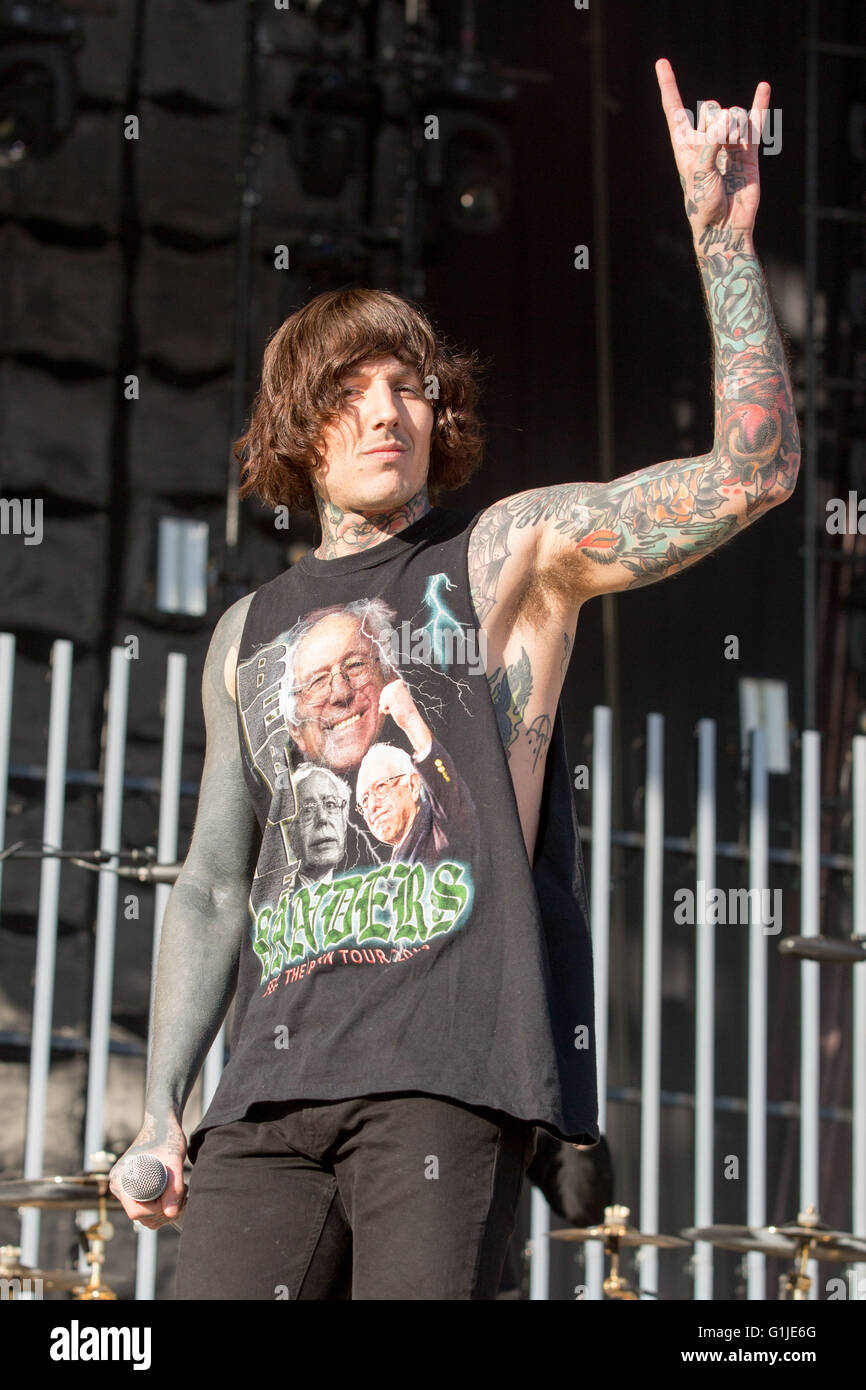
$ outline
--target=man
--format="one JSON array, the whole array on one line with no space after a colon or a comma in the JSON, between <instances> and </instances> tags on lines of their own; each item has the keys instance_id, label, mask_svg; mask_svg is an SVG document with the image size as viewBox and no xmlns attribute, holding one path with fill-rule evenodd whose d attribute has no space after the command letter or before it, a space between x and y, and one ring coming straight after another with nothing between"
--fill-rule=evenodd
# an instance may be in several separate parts
<instances>
[{"instance_id":1,"label":"man","mask_svg":"<svg viewBox=\"0 0 866 1390\"><path fill-rule=\"evenodd\" d=\"M388 660L386 642L390 627L391 612L376 600L347 605L345 609L312 615L286 644L286 676L282 694L288 728L299 751L308 759L342 773L357 767L365 753L381 732L385 714L380 708L379 695L393 673Z\"/></svg>"},{"instance_id":2,"label":"man","mask_svg":"<svg viewBox=\"0 0 866 1390\"><path fill-rule=\"evenodd\" d=\"M336 868L345 866L348 810L352 788L328 769L305 763L294 776L294 784L298 807L296 820L290 838L291 846L300 861L298 876L300 881L309 885L331 876Z\"/></svg>"},{"instance_id":3,"label":"man","mask_svg":"<svg viewBox=\"0 0 866 1390\"><path fill-rule=\"evenodd\" d=\"M473 858L477 853L477 814L470 791L444 747L434 738L405 682L398 678L383 689L379 702L412 744L412 757L404 750L388 744L376 744L368 750L359 767L356 788L357 808L378 840L391 847L391 861L436 863L447 851L452 858Z\"/></svg>"},{"instance_id":4,"label":"man","mask_svg":"<svg viewBox=\"0 0 866 1390\"><path fill-rule=\"evenodd\" d=\"M440 490L462 483L481 457L468 361L442 347L417 311L388 294L363 290L320 296L284 324L266 350L261 389L248 436L247 487L266 499L316 505L323 535L317 552L229 609L215 629L202 684L208 736L200 809L190 851L165 913L145 1122L130 1151L157 1154L170 1170L169 1187L155 1204L122 1199L128 1215L156 1227L176 1214L184 1197L182 1106L234 990L239 994L231 1057L211 1107L189 1142L193 1171L178 1270L179 1298L272 1298L493 1298L537 1124L576 1145L598 1142L586 901L557 701L581 606L593 596L655 582L698 560L793 492L799 464L799 439L787 367L752 238L759 197L757 140L770 86L758 84L751 114L705 102L696 131L686 121L672 69L661 59L656 69L713 332L716 378L715 437L708 454L658 464L609 483L574 483L516 493L467 521L430 504ZM429 631L477 626L487 642L485 675L440 668L430 674L429 714L467 778L477 807L482 846L470 872L456 862L380 866L329 888L293 922L287 962L262 991L241 923L268 803L236 745L234 674L274 632L287 604L300 619L327 596L337 606L358 586L413 614L427 601ZM322 672L346 701L351 682L336 659ZM277 1054L271 1040L281 1024L289 1047Z\"/></svg>"}]
</instances>

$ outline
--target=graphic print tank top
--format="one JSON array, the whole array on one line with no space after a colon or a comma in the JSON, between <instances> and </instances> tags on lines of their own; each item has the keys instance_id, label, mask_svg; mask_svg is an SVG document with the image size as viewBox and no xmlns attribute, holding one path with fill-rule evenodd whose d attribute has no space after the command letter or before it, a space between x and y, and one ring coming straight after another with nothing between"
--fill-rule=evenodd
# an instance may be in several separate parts
<instances>
[{"instance_id":1,"label":"graphic print tank top","mask_svg":"<svg viewBox=\"0 0 866 1390\"><path fill-rule=\"evenodd\" d=\"M241 949L230 1057L210 1107L189 1141L192 1161L205 1129L242 1117L256 1101L333 1100L409 1089L503 1111L576 1143L598 1139L592 962L585 881L560 710L555 717L547 759L534 864L527 859L511 776L485 671L483 639L470 597L466 551L476 517L436 507L413 525L366 552L323 561L310 554L256 591L248 609L237 661L236 705L244 772L263 837L249 899L250 929Z\"/></svg>"}]
</instances>

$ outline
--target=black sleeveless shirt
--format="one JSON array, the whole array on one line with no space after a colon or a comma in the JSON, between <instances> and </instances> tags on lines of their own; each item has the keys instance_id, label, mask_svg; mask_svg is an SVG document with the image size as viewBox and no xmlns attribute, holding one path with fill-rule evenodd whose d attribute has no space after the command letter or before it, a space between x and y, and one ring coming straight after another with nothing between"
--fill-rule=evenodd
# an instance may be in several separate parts
<instances>
[{"instance_id":1,"label":"black sleeveless shirt","mask_svg":"<svg viewBox=\"0 0 866 1390\"><path fill-rule=\"evenodd\" d=\"M230 1057L208 1111L189 1141L192 1162L205 1129L242 1117L256 1101L335 1100L380 1093L417 1091L507 1112L578 1144L598 1139L592 962L586 890L561 714L558 706L548 749L534 864L528 862L509 767L485 670L483 640L470 596L466 551L476 516L435 508L398 534L359 554L321 561L311 553L255 592L248 609L237 661L236 705L244 772L263 837L249 900L250 929L241 949Z\"/></svg>"}]
</instances>

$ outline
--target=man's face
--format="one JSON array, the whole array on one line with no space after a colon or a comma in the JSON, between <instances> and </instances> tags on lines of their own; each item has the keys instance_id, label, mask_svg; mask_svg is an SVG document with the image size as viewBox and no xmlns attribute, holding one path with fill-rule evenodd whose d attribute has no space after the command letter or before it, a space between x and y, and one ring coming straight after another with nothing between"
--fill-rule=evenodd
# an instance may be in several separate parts
<instances>
[{"instance_id":1,"label":"man's face","mask_svg":"<svg viewBox=\"0 0 866 1390\"><path fill-rule=\"evenodd\" d=\"M345 851L348 805L333 785L330 778L322 772L313 772L303 780L299 789L298 832L303 870L327 871L338 864Z\"/></svg>"},{"instance_id":2,"label":"man's face","mask_svg":"<svg viewBox=\"0 0 866 1390\"><path fill-rule=\"evenodd\" d=\"M397 844L404 836L416 815L420 798L420 775L415 772L406 772L391 752L385 750L367 759L358 777L356 798L368 827L380 841L392 845Z\"/></svg>"},{"instance_id":3,"label":"man's face","mask_svg":"<svg viewBox=\"0 0 866 1390\"><path fill-rule=\"evenodd\" d=\"M379 695L386 681L374 643L361 632L362 621L350 615L332 614L318 622L299 644L294 665L295 707L296 725L290 726L293 739L307 758L340 772L356 767L379 735L385 717L379 710Z\"/></svg>"},{"instance_id":4,"label":"man's face","mask_svg":"<svg viewBox=\"0 0 866 1390\"><path fill-rule=\"evenodd\" d=\"M349 371L340 382L343 403L340 417L324 427L321 444L323 459L313 475L314 488L324 502L328 502L347 512L374 513L394 510L412 498L425 486L429 466L433 411L417 372L392 356L368 359ZM400 452L384 450L390 444L398 445Z\"/></svg>"}]
</instances>

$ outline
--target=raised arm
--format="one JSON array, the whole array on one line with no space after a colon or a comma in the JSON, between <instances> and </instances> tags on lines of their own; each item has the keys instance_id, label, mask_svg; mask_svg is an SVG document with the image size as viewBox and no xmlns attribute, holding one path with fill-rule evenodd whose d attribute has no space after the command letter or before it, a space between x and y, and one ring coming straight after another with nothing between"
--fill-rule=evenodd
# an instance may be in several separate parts
<instances>
[{"instance_id":1,"label":"raised arm","mask_svg":"<svg viewBox=\"0 0 866 1390\"><path fill-rule=\"evenodd\" d=\"M568 612L593 595L645 585L675 573L713 550L793 492L800 462L799 434L785 355L752 238L759 197L758 159L761 123L769 103L770 85L759 83L751 112L704 103L696 130L684 111L670 63L660 59L656 70L696 253L714 348L715 429L712 448L707 454L663 462L605 483L574 483L534 489L505 498L483 513L473 533L470 561L474 597L482 621L495 605L512 598L511 609L541 609L540 594Z\"/></svg>"},{"instance_id":2,"label":"raised arm","mask_svg":"<svg viewBox=\"0 0 866 1390\"><path fill-rule=\"evenodd\" d=\"M146 1091L144 1123L136 1139L112 1170L111 1187L130 1217L154 1229L176 1215L184 1199L183 1166L187 1145L181 1126L184 1104L234 994L240 948L249 924L248 900L259 842L258 826L243 774L237 731L235 705L226 683L226 673L233 669L232 648L237 648L251 596L246 595L225 612L214 629L203 672L202 696L207 742L196 819L188 854L167 902L162 927L155 996L152 1052ZM139 1203L124 1195L119 1185L120 1173L128 1157L145 1152L160 1158L169 1170L169 1183L164 1196L155 1202Z\"/></svg>"}]
</instances>

